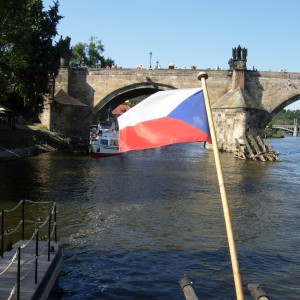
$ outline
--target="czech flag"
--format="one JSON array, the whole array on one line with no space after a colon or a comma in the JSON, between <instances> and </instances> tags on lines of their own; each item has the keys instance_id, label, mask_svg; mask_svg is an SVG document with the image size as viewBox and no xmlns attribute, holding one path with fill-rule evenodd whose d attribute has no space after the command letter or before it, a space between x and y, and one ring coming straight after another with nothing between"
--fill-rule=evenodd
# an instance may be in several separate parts
<instances>
[{"instance_id":1,"label":"czech flag","mask_svg":"<svg viewBox=\"0 0 300 300\"><path fill-rule=\"evenodd\" d=\"M138 150L163 146L178 143L206 141L211 143L211 139L207 117L203 92L201 88L189 88L187 89L176 89L157 92L144 100L123 114L118 118L119 128L119 148L120 152L132 150Z\"/></svg>"}]
</instances>

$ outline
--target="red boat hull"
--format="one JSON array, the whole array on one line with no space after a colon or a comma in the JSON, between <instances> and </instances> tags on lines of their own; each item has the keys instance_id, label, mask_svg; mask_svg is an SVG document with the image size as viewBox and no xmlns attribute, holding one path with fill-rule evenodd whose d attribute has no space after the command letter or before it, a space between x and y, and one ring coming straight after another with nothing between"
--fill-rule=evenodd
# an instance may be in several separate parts
<instances>
[{"instance_id":1,"label":"red boat hull","mask_svg":"<svg viewBox=\"0 0 300 300\"><path fill-rule=\"evenodd\" d=\"M95 153L96 152L91 152L90 155L92 157L108 157L121 155L123 153L105 153L101 152L103 153L99 152Z\"/></svg>"}]
</instances>

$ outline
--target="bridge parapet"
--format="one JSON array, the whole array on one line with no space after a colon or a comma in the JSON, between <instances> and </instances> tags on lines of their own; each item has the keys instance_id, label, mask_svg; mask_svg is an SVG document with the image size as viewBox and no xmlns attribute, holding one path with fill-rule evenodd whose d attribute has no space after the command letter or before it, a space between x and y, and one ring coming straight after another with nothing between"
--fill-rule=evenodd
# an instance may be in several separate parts
<instances>
[{"instance_id":1,"label":"bridge parapet","mask_svg":"<svg viewBox=\"0 0 300 300\"><path fill-rule=\"evenodd\" d=\"M232 89L232 71L228 70L178 69L105 69L71 68L70 73L69 91L71 95L80 99L94 107L109 94L118 89L137 83L148 82L150 80L154 83L167 85L178 88L198 87L197 75L200 71L204 71L208 73L207 85L209 90L211 102L215 102ZM276 114L286 106L299 99L300 81L300 73L281 72L269 71L251 71L247 70L245 73L245 85L244 89L255 99L270 113Z\"/></svg>"},{"instance_id":2,"label":"bridge parapet","mask_svg":"<svg viewBox=\"0 0 300 300\"><path fill-rule=\"evenodd\" d=\"M197 79L197 74L202 70L186 69L86 69L72 68L70 71L70 77L69 90L71 95L82 100L87 104L93 107L97 106L106 96L119 89L139 83L157 84L166 85L175 88L181 88L200 87L199 82ZM230 89L231 83L231 79L227 70L211 70L206 72L210 75L207 84L210 91L211 101L213 102L217 100Z\"/></svg>"}]
</instances>

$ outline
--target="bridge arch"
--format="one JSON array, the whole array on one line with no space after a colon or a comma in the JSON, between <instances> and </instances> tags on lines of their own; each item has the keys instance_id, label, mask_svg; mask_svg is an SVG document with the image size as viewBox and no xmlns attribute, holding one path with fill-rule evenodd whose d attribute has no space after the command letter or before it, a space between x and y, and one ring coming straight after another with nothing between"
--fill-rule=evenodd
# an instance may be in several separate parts
<instances>
[{"instance_id":1,"label":"bridge arch","mask_svg":"<svg viewBox=\"0 0 300 300\"><path fill-rule=\"evenodd\" d=\"M276 107L270 112L270 116L268 122L272 120L272 118L276 115L287 106L299 100L300 100L300 94L298 93L297 93L284 100L280 101L280 104Z\"/></svg>"},{"instance_id":2,"label":"bridge arch","mask_svg":"<svg viewBox=\"0 0 300 300\"><path fill-rule=\"evenodd\" d=\"M142 100L152 94L158 91L168 90L171 89L176 89L173 86L154 82L147 78L147 82L135 83L118 89L110 93L98 102L93 109L94 119L99 120L104 119L107 114L109 110L112 110L127 100L130 100L138 97Z\"/></svg>"}]
</instances>

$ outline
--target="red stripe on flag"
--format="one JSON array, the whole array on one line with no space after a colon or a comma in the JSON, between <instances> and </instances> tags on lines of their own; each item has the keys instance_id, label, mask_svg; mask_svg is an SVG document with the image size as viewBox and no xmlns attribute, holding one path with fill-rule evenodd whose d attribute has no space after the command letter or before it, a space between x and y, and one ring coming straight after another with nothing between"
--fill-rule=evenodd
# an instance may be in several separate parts
<instances>
[{"instance_id":1,"label":"red stripe on flag","mask_svg":"<svg viewBox=\"0 0 300 300\"><path fill-rule=\"evenodd\" d=\"M162 146L176 143L193 142L206 141L211 143L211 138L205 133L193 126L185 122L172 118L165 117L139 123L134 126L129 126L119 131L119 149L122 153L124 151L145 149Z\"/></svg>"}]
</instances>

